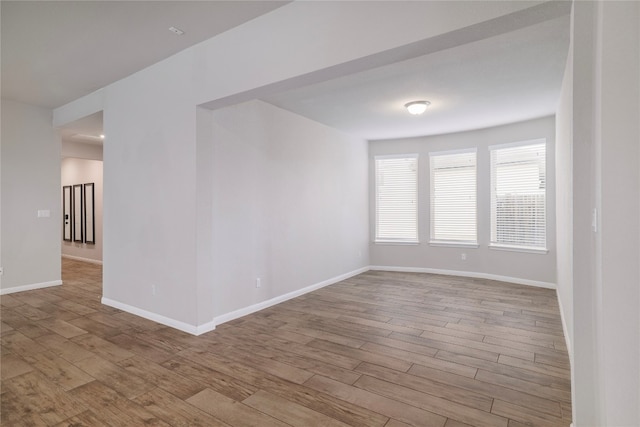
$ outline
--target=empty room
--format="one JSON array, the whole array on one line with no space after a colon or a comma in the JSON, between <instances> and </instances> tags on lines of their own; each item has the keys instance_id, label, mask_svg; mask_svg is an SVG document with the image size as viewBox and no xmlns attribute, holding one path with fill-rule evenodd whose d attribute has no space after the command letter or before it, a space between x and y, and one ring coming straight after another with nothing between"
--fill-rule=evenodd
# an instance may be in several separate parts
<instances>
[{"instance_id":1,"label":"empty room","mask_svg":"<svg viewBox=\"0 0 640 427\"><path fill-rule=\"evenodd\" d=\"M505 426L638 427L640 416L640 3L630 1L1 1L0 6L2 94L0 156L0 424L8 426Z\"/></svg>"}]
</instances>

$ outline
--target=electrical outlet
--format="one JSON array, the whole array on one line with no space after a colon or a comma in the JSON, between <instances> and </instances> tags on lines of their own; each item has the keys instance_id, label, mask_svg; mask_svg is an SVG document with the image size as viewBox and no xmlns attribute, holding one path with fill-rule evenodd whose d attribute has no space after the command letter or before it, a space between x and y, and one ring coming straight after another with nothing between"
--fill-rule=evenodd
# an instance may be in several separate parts
<instances>
[{"instance_id":1,"label":"electrical outlet","mask_svg":"<svg viewBox=\"0 0 640 427\"><path fill-rule=\"evenodd\" d=\"M261 280L260 278L256 278L256 288L260 288L261 286Z\"/></svg>"},{"instance_id":2,"label":"electrical outlet","mask_svg":"<svg viewBox=\"0 0 640 427\"><path fill-rule=\"evenodd\" d=\"M466 261L467 257L466 253L462 253L461 255L461 259L462 261Z\"/></svg>"},{"instance_id":3,"label":"electrical outlet","mask_svg":"<svg viewBox=\"0 0 640 427\"><path fill-rule=\"evenodd\" d=\"M3 267L0 267L0 276L3 275Z\"/></svg>"},{"instance_id":4,"label":"electrical outlet","mask_svg":"<svg viewBox=\"0 0 640 427\"><path fill-rule=\"evenodd\" d=\"M152 286L152 295L155 296L156 296L157 292L157 289L155 284L153 285Z\"/></svg>"}]
</instances>

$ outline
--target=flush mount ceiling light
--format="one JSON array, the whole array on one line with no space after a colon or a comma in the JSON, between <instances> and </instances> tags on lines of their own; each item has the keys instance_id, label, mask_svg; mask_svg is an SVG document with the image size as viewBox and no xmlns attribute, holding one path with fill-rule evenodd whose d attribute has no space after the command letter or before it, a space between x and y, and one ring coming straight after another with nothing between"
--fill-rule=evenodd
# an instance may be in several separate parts
<instances>
[{"instance_id":1,"label":"flush mount ceiling light","mask_svg":"<svg viewBox=\"0 0 640 427\"><path fill-rule=\"evenodd\" d=\"M170 31L179 36L184 35L184 31L180 30L181 29L172 26L172 27L169 28Z\"/></svg>"},{"instance_id":2,"label":"flush mount ceiling light","mask_svg":"<svg viewBox=\"0 0 640 427\"><path fill-rule=\"evenodd\" d=\"M429 101L413 101L406 104L405 103L405 107L411 115L419 115L425 112L430 103Z\"/></svg>"}]
</instances>

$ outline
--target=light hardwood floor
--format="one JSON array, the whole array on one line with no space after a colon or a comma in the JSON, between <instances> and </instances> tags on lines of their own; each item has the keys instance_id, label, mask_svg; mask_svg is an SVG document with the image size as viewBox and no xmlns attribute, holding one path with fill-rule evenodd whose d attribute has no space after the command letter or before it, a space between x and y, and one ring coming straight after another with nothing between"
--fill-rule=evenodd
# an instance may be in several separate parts
<instances>
[{"instance_id":1,"label":"light hardwood floor","mask_svg":"<svg viewBox=\"0 0 640 427\"><path fill-rule=\"evenodd\" d=\"M569 426L571 420L570 375L555 292L550 290L483 280L414 273L369 272L223 325L198 338L100 304L101 267L63 259L63 286L1 296L1 425L6 426L295 426L488 426Z\"/></svg>"}]
</instances>

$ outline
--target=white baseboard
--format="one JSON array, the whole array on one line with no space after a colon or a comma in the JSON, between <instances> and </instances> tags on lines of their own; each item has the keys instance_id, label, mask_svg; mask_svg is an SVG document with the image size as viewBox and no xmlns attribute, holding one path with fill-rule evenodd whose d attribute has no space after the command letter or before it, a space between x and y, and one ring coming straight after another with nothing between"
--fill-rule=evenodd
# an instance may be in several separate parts
<instances>
[{"instance_id":1,"label":"white baseboard","mask_svg":"<svg viewBox=\"0 0 640 427\"><path fill-rule=\"evenodd\" d=\"M102 296L101 303L116 308L135 315L182 331L194 335L199 335L215 328L215 325L212 321L204 325L197 326L189 324L173 319L136 307L117 301ZM212 323L213 327L209 328Z\"/></svg>"},{"instance_id":2,"label":"white baseboard","mask_svg":"<svg viewBox=\"0 0 640 427\"><path fill-rule=\"evenodd\" d=\"M233 320L304 294L349 278L361 273L368 271L370 267L364 267L353 271L280 296L216 317L214 320L198 326L189 324L173 319L142 309L117 301L104 297L101 300L102 304L110 306L158 323L171 327L196 336L210 331L215 330L216 325Z\"/></svg>"},{"instance_id":3,"label":"white baseboard","mask_svg":"<svg viewBox=\"0 0 640 427\"><path fill-rule=\"evenodd\" d=\"M552 283L519 278L477 272L461 271L437 269L430 268L408 267L382 266L370 266L370 270L379 271L412 272L426 273L453 276L468 277L492 280L500 281L524 285L552 289L556 289L556 285Z\"/></svg>"},{"instance_id":4,"label":"white baseboard","mask_svg":"<svg viewBox=\"0 0 640 427\"><path fill-rule=\"evenodd\" d=\"M218 325L250 314L302 295L338 282L368 271L371 267L364 267L359 269L340 275L289 293L281 295L265 301L246 307L218 316L214 319L214 323Z\"/></svg>"},{"instance_id":5,"label":"white baseboard","mask_svg":"<svg viewBox=\"0 0 640 427\"><path fill-rule=\"evenodd\" d=\"M195 335L199 335L214 330L217 325L245 316L283 302L352 277L370 270L408 272L419 272L446 275L487 279L546 288L555 289L555 284L524 279L481 273L423 268L380 266L367 266L285 294L215 317L212 321L202 325L192 325L132 306L103 297L102 303L170 327Z\"/></svg>"},{"instance_id":6,"label":"white baseboard","mask_svg":"<svg viewBox=\"0 0 640 427\"><path fill-rule=\"evenodd\" d=\"M204 324L196 326L196 332L193 334L197 336L211 331L215 330L216 326L216 325L215 321L211 321Z\"/></svg>"},{"instance_id":7,"label":"white baseboard","mask_svg":"<svg viewBox=\"0 0 640 427\"><path fill-rule=\"evenodd\" d=\"M61 254L62 258L65 258L79 261L91 263L100 265L104 264L102 260L98 260L69 255L65 254Z\"/></svg>"},{"instance_id":8,"label":"white baseboard","mask_svg":"<svg viewBox=\"0 0 640 427\"><path fill-rule=\"evenodd\" d=\"M565 341L565 344L567 348L571 368L573 366L573 350L572 345L568 331L561 299L556 288L556 295L559 306L559 308Z\"/></svg>"},{"instance_id":9,"label":"white baseboard","mask_svg":"<svg viewBox=\"0 0 640 427\"><path fill-rule=\"evenodd\" d=\"M0 295L10 294L13 293L26 291L33 290L62 285L62 279L53 281L24 285L0 289Z\"/></svg>"}]
</instances>

